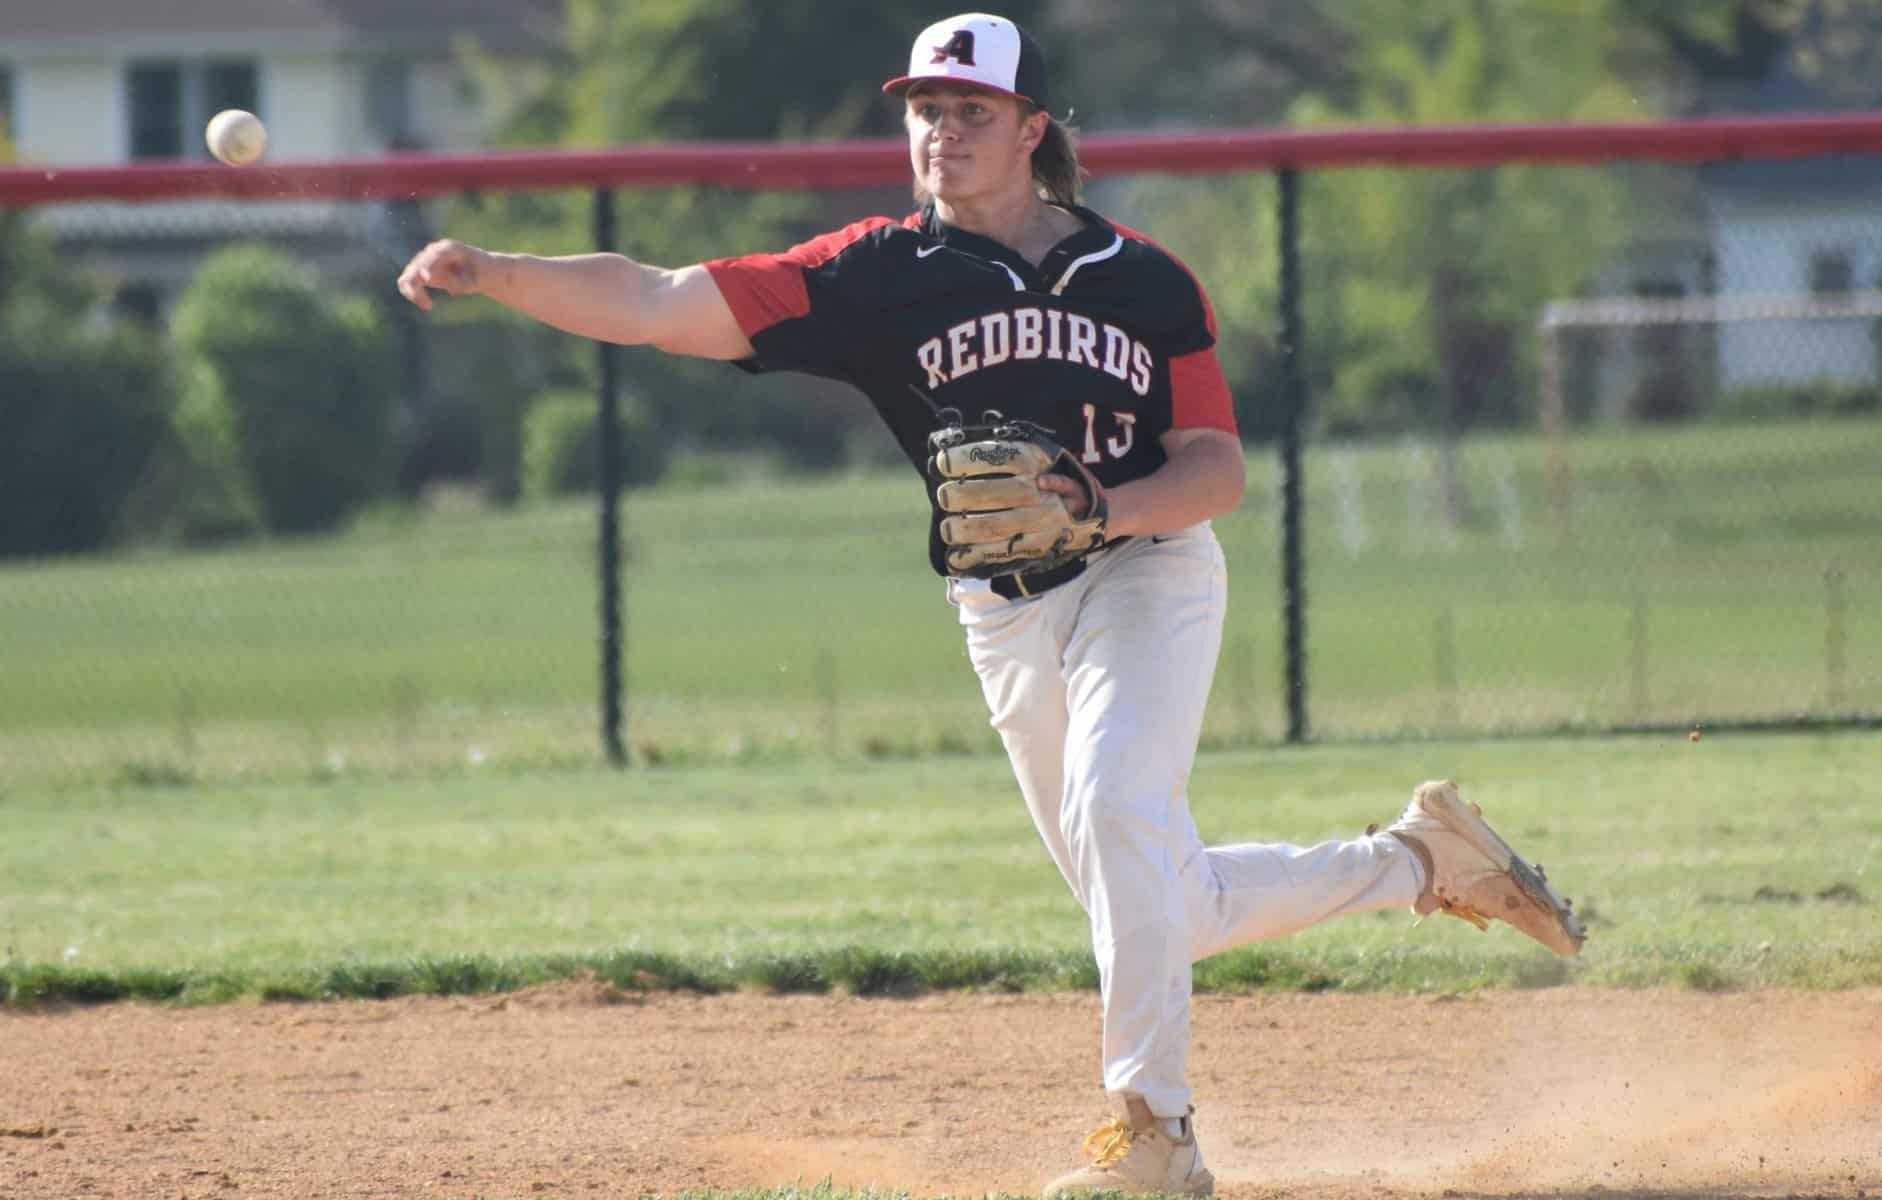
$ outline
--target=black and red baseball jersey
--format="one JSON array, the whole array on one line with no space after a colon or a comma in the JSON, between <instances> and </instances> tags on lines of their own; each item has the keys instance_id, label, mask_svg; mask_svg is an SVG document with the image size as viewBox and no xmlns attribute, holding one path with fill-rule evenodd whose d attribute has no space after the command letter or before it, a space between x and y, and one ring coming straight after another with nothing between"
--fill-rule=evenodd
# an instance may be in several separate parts
<instances>
[{"instance_id":1,"label":"black and red baseball jersey","mask_svg":"<svg viewBox=\"0 0 1882 1200\"><path fill-rule=\"evenodd\" d=\"M1075 210L1087 226L1055 247L1037 267L1003 244L941 223L931 206L899 222L878 216L816 238L783 252L721 259L705 263L757 354L739 365L750 371L793 370L846 381L866 393L918 472L926 466L937 409L954 409L971 424L989 410L1047 428L1109 488L1150 474L1166 461L1159 435L1178 428L1236 429L1230 395L1215 352L1215 318L1203 289L1179 260L1141 235L1082 207Z\"/></svg>"}]
</instances>

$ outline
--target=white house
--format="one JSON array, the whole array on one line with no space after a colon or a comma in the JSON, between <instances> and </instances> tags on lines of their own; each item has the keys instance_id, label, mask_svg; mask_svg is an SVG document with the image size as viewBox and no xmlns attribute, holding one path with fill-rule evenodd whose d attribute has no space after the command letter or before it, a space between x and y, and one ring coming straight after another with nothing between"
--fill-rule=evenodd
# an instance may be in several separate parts
<instances>
[{"instance_id":1,"label":"white house","mask_svg":"<svg viewBox=\"0 0 1882 1200\"><path fill-rule=\"evenodd\" d=\"M1814 382L1875 386L1882 377L1875 309L1882 275L1882 156L1853 155L1780 162L1713 163L1698 170L1705 218L1712 237L1710 293L1753 314L1744 319L1720 321L1717 332L1717 382L1721 391ZM1878 94L1873 79L1842 81L1827 75L1819 52L1827 44L1874 45L1882 35L1882 18L1873 7L1850 6L1834 15L1819 3L1809 10L1791 53L1777 57L1762 78L1718 80L1705 90L1698 115L1821 111L1861 106ZM1774 301L1780 315L1757 316L1767 301Z\"/></svg>"},{"instance_id":2,"label":"white house","mask_svg":"<svg viewBox=\"0 0 1882 1200\"><path fill-rule=\"evenodd\" d=\"M207 158L202 132L210 115L223 108L247 108L261 115L270 132L270 159L284 161L370 156L392 149L454 150L476 147L486 136L488 111L459 52L469 44L496 58L550 55L559 41L559 2L552 0L6 0L0 7L0 150L22 164L97 165ZM405 248L385 206L319 203L242 204L196 202L171 204L91 204L48 207L39 217L67 254L117 276L132 308L161 307L184 284L203 250L233 235L255 234L303 244L333 273L375 270Z\"/></svg>"},{"instance_id":3,"label":"white house","mask_svg":"<svg viewBox=\"0 0 1882 1200\"><path fill-rule=\"evenodd\" d=\"M1882 278L1882 160L1844 159L1782 164L1723 164L1706 171L1706 198L1714 232L1720 295L1771 295L1819 300L1816 308L1831 311L1847 306L1850 316L1751 320L1721 326L1718 342L1720 386L1727 389L1818 380L1840 384L1875 384L1879 377L1876 301Z\"/></svg>"},{"instance_id":4,"label":"white house","mask_svg":"<svg viewBox=\"0 0 1882 1200\"><path fill-rule=\"evenodd\" d=\"M1637 214L1636 239L1597 275L1594 298L1552 302L1540 319L1545 358L1556 369L1544 379L1543 410L1615 419L1644 415L1648 403L1662 416L1710 410L1734 393L1822 384L1864 390L1882 385L1882 156L1871 153L1768 162L1726 161L1701 165L1683 176L1660 170L1656 186L1687 180L1658 217ZM1709 80L1692 115L1712 117L1830 111L1882 96L1871 75L1852 81L1857 91L1826 87L1819 66L1812 77L1795 65L1808 54L1777 55L1761 78ZM1851 45L1882 45L1882 12L1851 9L1839 15ZM1826 37L1828 13L1819 6L1804 32Z\"/></svg>"}]
</instances>

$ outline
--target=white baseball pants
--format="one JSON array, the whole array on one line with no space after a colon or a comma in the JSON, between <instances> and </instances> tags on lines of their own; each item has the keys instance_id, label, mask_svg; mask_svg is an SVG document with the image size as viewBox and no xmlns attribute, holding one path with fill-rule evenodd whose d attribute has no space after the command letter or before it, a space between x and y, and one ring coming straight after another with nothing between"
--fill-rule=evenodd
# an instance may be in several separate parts
<instances>
[{"instance_id":1,"label":"white baseball pants","mask_svg":"<svg viewBox=\"0 0 1882 1200\"><path fill-rule=\"evenodd\" d=\"M1057 866L1089 916L1103 1002L1103 1083L1113 1097L1140 1096L1159 1118L1182 1117L1191 1100L1186 1078L1192 962L1231 947L1289 934L1336 915L1411 904L1420 892L1422 871L1405 845L1385 834L1312 846L1253 843L1205 848L1187 808L1187 785L1221 641L1226 604L1227 567L1207 522L1175 534L1133 540L1096 555L1083 575L1041 596L1007 601L978 581L951 581L947 591L965 629L969 653L1036 827Z\"/></svg>"}]
</instances>

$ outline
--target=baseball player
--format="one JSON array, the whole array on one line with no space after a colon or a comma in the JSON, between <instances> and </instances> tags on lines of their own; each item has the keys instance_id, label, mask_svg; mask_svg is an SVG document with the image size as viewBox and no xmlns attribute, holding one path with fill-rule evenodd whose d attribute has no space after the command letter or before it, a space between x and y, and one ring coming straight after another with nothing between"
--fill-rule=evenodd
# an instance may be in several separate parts
<instances>
[{"instance_id":1,"label":"baseball player","mask_svg":"<svg viewBox=\"0 0 1882 1200\"><path fill-rule=\"evenodd\" d=\"M797 370L848 381L866 395L900 443L930 498L929 547L1032 819L1050 855L1089 917L1102 994L1102 1080L1116 1114L1084 1141L1088 1165L1051 1183L1046 1192L1211 1193L1186 1080L1192 962L1233 946L1286 935L1335 915L1403 905L1473 921L1504 920L1564 956L1578 952L1584 933L1567 906L1446 781L1424 784L1388 829L1306 848L1268 843L1204 847L1185 797L1224 622L1227 571L1209 519L1240 504L1245 465L1207 296L1183 264L1145 237L1077 203L1080 172L1069 131L1050 114L1046 62L1033 39L1007 19L973 12L937 22L915 38L906 72L883 86L902 101L918 210L903 219L870 218L778 253L726 258L668 271L612 254L543 259L436 241L414 257L398 281L404 296L427 309L431 290L484 295L575 334L733 362L749 371Z\"/></svg>"}]
</instances>

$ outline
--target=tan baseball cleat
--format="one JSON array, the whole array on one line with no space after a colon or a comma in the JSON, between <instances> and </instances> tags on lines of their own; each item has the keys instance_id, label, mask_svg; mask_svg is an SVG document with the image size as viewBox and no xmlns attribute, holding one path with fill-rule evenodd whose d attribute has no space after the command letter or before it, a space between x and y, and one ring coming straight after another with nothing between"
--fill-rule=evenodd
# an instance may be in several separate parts
<instances>
[{"instance_id":1,"label":"tan baseball cleat","mask_svg":"<svg viewBox=\"0 0 1882 1200\"><path fill-rule=\"evenodd\" d=\"M1214 1179L1203 1163L1190 1114L1182 1118L1183 1137L1179 1140L1169 1138L1142 1100L1131 1098L1126 1103L1126 1116L1113 1118L1087 1136L1082 1149L1090 1164L1057 1179L1044 1189L1046 1199L1100 1192L1117 1192L1132 1195L1212 1196Z\"/></svg>"},{"instance_id":2,"label":"tan baseball cleat","mask_svg":"<svg viewBox=\"0 0 1882 1200\"><path fill-rule=\"evenodd\" d=\"M1420 784L1404 813L1384 831L1410 846L1425 869L1425 889L1412 908L1421 917L1437 911L1463 919L1487 931L1489 919L1501 919L1562 956L1576 956L1585 940L1585 929L1570 909L1570 903L1554 891L1541 868L1529 865L1484 821L1477 805L1463 801L1454 782L1437 781Z\"/></svg>"}]
</instances>

